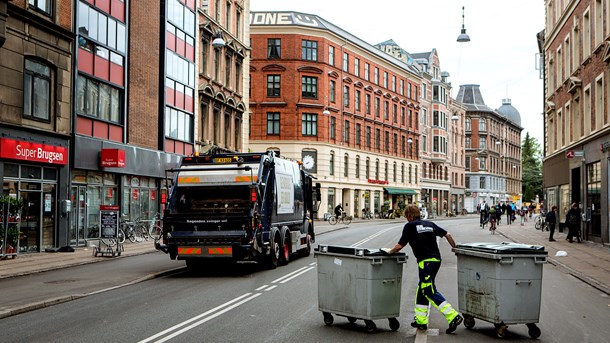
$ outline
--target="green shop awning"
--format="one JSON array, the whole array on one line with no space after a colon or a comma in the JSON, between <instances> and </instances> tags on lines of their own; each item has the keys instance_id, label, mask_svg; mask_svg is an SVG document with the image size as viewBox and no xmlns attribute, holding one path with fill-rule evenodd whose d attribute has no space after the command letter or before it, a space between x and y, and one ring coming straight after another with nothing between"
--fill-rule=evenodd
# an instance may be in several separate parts
<instances>
[{"instance_id":1,"label":"green shop awning","mask_svg":"<svg viewBox=\"0 0 610 343\"><path fill-rule=\"evenodd\" d=\"M385 187L384 189L388 194L395 195L414 195L418 194L417 191L413 190L414 189L399 188Z\"/></svg>"}]
</instances>

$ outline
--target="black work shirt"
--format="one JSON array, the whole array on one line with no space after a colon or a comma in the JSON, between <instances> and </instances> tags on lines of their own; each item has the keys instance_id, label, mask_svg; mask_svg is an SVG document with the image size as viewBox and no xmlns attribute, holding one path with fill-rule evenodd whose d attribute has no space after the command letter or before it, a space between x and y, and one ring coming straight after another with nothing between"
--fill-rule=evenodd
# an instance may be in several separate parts
<instances>
[{"instance_id":1,"label":"black work shirt","mask_svg":"<svg viewBox=\"0 0 610 343\"><path fill-rule=\"evenodd\" d=\"M441 259L440 252L436 240L436 236L444 237L448 232L432 222L424 220L417 220L406 223L403 229L402 235L398 242L403 247L410 243L414 255L418 262L430 258L436 258Z\"/></svg>"}]
</instances>

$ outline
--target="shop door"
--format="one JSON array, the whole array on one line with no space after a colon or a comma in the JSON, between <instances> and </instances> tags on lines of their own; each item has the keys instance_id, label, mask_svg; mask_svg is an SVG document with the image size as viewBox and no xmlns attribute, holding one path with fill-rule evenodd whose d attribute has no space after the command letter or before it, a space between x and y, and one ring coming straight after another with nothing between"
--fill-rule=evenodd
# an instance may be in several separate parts
<instances>
[{"instance_id":1,"label":"shop door","mask_svg":"<svg viewBox=\"0 0 610 343\"><path fill-rule=\"evenodd\" d=\"M86 186L72 186L71 191L71 196L72 206L70 222L70 246L86 246L86 230L85 232L86 224ZM95 233L96 237L97 233Z\"/></svg>"},{"instance_id":2,"label":"shop door","mask_svg":"<svg viewBox=\"0 0 610 343\"><path fill-rule=\"evenodd\" d=\"M42 215L41 196L42 195L40 191L20 191L20 198L23 203L20 232L20 252L39 252L41 243L41 219ZM31 189L40 188L40 184L28 184L30 190ZM23 188L25 183L21 183Z\"/></svg>"}]
</instances>

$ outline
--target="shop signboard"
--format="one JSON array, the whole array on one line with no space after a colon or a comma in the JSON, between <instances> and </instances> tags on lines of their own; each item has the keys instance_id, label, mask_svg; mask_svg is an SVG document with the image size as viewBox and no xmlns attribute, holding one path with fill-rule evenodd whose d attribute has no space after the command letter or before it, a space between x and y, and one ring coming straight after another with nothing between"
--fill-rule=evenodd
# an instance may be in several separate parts
<instances>
[{"instance_id":1,"label":"shop signboard","mask_svg":"<svg viewBox=\"0 0 610 343\"><path fill-rule=\"evenodd\" d=\"M118 238L119 220L119 206L106 206L102 205L100 208L100 238Z\"/></svg>"},{"instance_id":2,"label":"shop signboard","mask_svg":"<svg viewBox=\"0 0 610 343\"><path fill-rule=\"evenodd\" d=\"M0 158L4 158L34 162L40 162L52 164L66 165L68 162L68 148L64 147L10 139L8 138L0 138Z\"/></svg>"}]
</instances>

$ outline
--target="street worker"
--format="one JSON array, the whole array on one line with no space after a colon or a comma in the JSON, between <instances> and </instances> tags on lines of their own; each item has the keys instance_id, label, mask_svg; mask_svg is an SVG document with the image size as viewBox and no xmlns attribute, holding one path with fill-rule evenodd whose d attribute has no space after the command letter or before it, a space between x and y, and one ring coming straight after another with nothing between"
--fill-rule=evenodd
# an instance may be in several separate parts
<instances>
[{"instance_id":1,"label":"street worker","mask_svg":"<svg viewBox=\"0 0 610 343\"><path fill-rule=\"evenodd\" d=\"M415 205L408 205L405 209L405 216L408 221L404 226L401 237L396 245L392 249L382 249L390 254L396 253L409 243L418 263L419 277L419 282L416 295L415 308L415 320L410 326L427 331L429 302L433 304L445 317L449 325L445 333L452 333L464 321L462 317L443 296L438 290L435 284L435 278L441 266L441 256L435 237L445 237L451 246L455 249L456 244L450 233L430 221L420 219L420 211Z\"/></svg>"},{"instance_id":2,"label":"street worker","mask_svg":"<svg viewBox=\"0 0 610 343\"><path fill-rule=\"evenodd\" d=\"M553 238L555 230L557 215L556 217L557 206L553 206L551 210L546 214L545 219L548 225L550 233L549 240L550 241L555 241L555 239Z\"/></svg>"}]
</instances>

